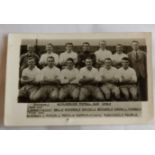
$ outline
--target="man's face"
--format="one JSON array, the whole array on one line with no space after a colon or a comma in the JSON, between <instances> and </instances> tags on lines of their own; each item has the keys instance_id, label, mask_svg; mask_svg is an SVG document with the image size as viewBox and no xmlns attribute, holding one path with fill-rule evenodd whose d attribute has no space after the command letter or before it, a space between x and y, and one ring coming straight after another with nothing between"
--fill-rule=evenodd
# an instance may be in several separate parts
<instances>
[{"instance_id":1,"label":"man's face","mask_svg":"<svg viewBox=\"0 0 155 155\"><path fill-rule=\"evenodd\" d=\"M48 53L51 53L53 50L53 46L49 44L49 45L46 46L46 49Z\"/></svg>"},{"instance_id":2,"label":"man's face","mask_svg":"<svg viewBox=\"0 0 155 155\"><path fill-rule=\"evenodd\" d=\"M139 48L139 43L137 42L133 42L132 45L133 50L138 50Z\"/></svg>"},{"instance_id":3,"label":"man's face","mask_svg":"<svg viewBox=\"0 0 155 155\"><path fill-rule=\"evenodd\" d=\"M54 65L54 59L52 58L47 58L47 64L49 67L53 67Z\"/></svg>"},{"instance_id":4,"label":"man's face","mask_svg":"<svg viewBox=\"0 0 155 155\"><path fill-rule=\"evenodd\" d=\"M28 53L29 55L33 54L34 50L34 47L30 46L28 48Z\"/></svg>"},{"instance_id":5,"label":"man's face","mask_svg":"<svg viewBox=\"0 0 155 155\"><path fill-rule=\"evenodd\" d=\"M99 44L101 49L105 49L106 47L106 43L103 41L101 41L100 44Z\"/></svg>"},{"instance_id":6,"label":"man's face","mask_svg":"<svg viewBox=\"0 0 155 155\"><path fill-rule=\"evenodd\" d=\"M123 50L122 46L118 45L116 47L116 52L118 53L122 53L123 51Z\"/></svg>"},{"instance_id":7,"label":"man's face","mask_svg":"<svg viewBox=\"0 0 155 155\"><path fill-rule=\"evenodd\" d=\"M129 65L129 61L127 60L122 60L122 65L124 69L127 69Z\"/></svg>"},{"instance_id":8,"label":"man's face","mask_svg":"<svg viewBox=\"0 0 155 155\"><path fill-rule=\"evenodd\" d=\"M105 67L108 69L112 68L111 67L111 60L105 60Z\"/></svg>"},{"instance_id":9,"label":"man's face","mask_svg":"<svg viewBox=\"0 0 155 155\"><path fill-rule=\"evenodd\" d=\"M83 51L89 51L89 44L84 43L83 46Z\"/></svg>"},{"instance_id":10,"label":"man's face","mask_svg":"<svg viewBox=\"0 0 155 155\"><path fill-rule=\"evenodd\" d=\"M71 60L67 60L67 67L68 69L72 69L74 64L73 63Z\"/></svg>"},{"instance_id":11,"label":"man's face","mask_svg":"<svg viewBox=\"0 0 155 155\"><path fill-rule=\"evenodd\" d=\"M91 68L92 66L92 60L90 59L86 59L85 61L86 67Z\"/></svg>"},{"instance_id":12,"label":"man's face","mask_svg":"<svg viewBox=\"0 0 155 155\"><path fill-rule=\"evenodd\" d=\"M71 51L73 47L71 44L67 44L66 46L66 50L69 51Z\"/></svg>"},{"instance_id":13,"label":"man's face","mask_svg":"<svg viewBox=\"0 0 155 155\"><path fill-rule=\"evenodd\" d=\"M29 68L33 68L35 65L35 60L34 59L30 59L29 58L28 63Z\"/></svg>"}]
</instances>

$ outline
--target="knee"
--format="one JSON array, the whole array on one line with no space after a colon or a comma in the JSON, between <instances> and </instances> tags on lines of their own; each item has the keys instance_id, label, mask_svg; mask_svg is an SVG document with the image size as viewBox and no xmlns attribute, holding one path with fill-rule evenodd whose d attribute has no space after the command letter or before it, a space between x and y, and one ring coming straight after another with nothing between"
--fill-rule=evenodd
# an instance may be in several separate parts
<instances>
[{"instance_id":1,"label":"knee","mask_svg":"<svg viewBox=\"0 0 155 155\"><path fill-rule=\"evenodd\" d=\"M83 89L82 88L80 92L79 99L80 101L85 100L86 100L88 92L86 91L88 90Z\"/></svg>"},{"instance_id":2,"label":"knee","mask_svg":"<svg viewBox=\"0 0 155 155\"><path fill-rule=\"evenodd\" d=\"M31 101L33 101L34 102L39 100L41 96L39 95L41 94L32 94L34 95L30 95L30 97L29 97Z\"/></svg>"},{"instance_id":3,"label":"knee","mask_svg":"<svg viewBox=\"0 0 155 155\"><path fill-rule=\"evenodd\" d=\"M27 102L27 98L28 99L26 94L22 93L24 92L19 92L18 98L18 102Z\"/></svg>"},{"instance_id":4,"label":"knee","mask_svg":"<svg viewBox=\"0 0 155 155\"><path fill-rule=\"evenodd\" d=\"M127 101L129 98L129 94L128 93L124 93L124 96Z\"/></svg>"},{"instance_id":5,"label":"knee","mask_svg":"<svg viewBox=\"0 0 155 155\"><path fill-rule=\"evenodd\" d=\"M57 100L58 98L58 93L51 93L49 96L50 100Z\"/></svg>"},{"instance_id":6,"label":"knee","mask_svg":"<svg viewBox=\"0 0 155 155\"><path fill-rule=\"evenodd\" d=\"M109 100L111 95L110 92L111 91L104 91L105 98L108 100Z\"/></svg>"},{"instance_id":7,"label":"knee","mask_svg":"<svg viewBox=\"0 0 155 155\"><path fill-rule=\"evenodd\" d=\"M64 100L66 95L65 94L64 92L60 91L59 96L59 100Z\"/></svg>"},{"instance_id":8,"label":"knee","mask_svg":"<svg viewBox=\"0 0 155 155\"><path fill-rule=\"evenodd\" d=\"M130 89L130 93L133 100L137 100L138 98L137 89Z\"/></svg>"},{"instance_id":9,"label":"knee","mask_svg":"<svg viewBox=\"0 0 155 155\"><path fill-rule=\"evenodd\" d=\"M131 96L133 100L137 100L138 99L137 94L136 92L132 92L131 95Z\"/></svg>"},{"instance_id":10,"label":"knee","mask_svg":"<svg viewBox=\"0 0 155 155\"><path fill-rule=\"evenodd\" d=\"M21 98L26 97L24 93L20 92L19 93L18 97Z\"/></svg>"},{"instance_id":11,"label":"knee","mask_svg":"<svg viewBox=\"0 0 155 155\"><path fill-rule=\"evenodd\" d=\"M101 101L104 100L104 97L102 93L100 92L98 92L96 96L96 99Z\"/></svg>"},{"instance_id":12,"label":"knee","mask_svg":"<svg viewBox=\"0 0 155 155\"><path fill-rule=\"evenodd\" d=\"M74 101L78 100L79 96L78 94L73 94L75 95L72 95L73 100L76 100Z\"/></svg>"},{"instance_id":13,"label":"knee","mask_svg":"<svg viewBox=\"0 0 155 155\"><path fill-rule=\"evenodd\" d=\"M113 92L116 99L120 99L120 91L118 90L114 92Z\"/></svg>"},{"instance_id":14,"label":"knee","mask_svg":"<svg viewBox=\"0 0 155 155\"><path fill-rule=\"evenodd\" d=\"M80 91L79 100L82 101L86 100L86 95L81 92Z\"/></svg>"},{"instance_id":15,"label":"knee","mask_svg":"<svg viewBox=\"0 0 155 155\"><path fill-rule=\"evenodd\" d=\"M86 96L80 93L79 98L80 101L82 101L86 100Z\"/></svg>"},{"instance_id":16,"label":"knee","mask_svg":"<svg viewBox=\"0 0 155 155\"><path fill-rule=\"evenodd\" d=\"M122 91L122 93L124 96L127 101L129 98L129 92L127 91Z\"/></svg>"},{"instance_id":17,"label":"knee","mask_svg":"<svg viewBox=\"0 0 155 155\"><path fill-rule=\"evenodd\" d=\"M111 97L110 92L106 92L105 95L106 99L110 99L110 95Z\"/></svg>"},{"instance_id":18,"label":"knee","mask_svg":"<svg viewBox=\"0 0 155 155\"><path fill-rule=\"evenodd\" d=\"M19 98L23 97L27 97L26 93L27 95L26 91L20 90L19 92L19 96L18 94Z\"/></svg>"},{"instance_id":19,"label":"knee","mask_svg":"<svg viewBox=\"0 0 155 155\"><path fill-rule=\"evenodd\" d=\"M139 99L138 98L137 95L133 96L132 95L132 99L135 101Z\"/></svg>"},{"instance_id":20,"label":"knee","mask_svg":"<svg viewBox=\"0 0 155 155\"><path fill-rule=\"evenodd\" d=\"M74 93L72 95L73 100L78 100L79 96L79 91L77 90L78 91L74 91Z\"/></svg>"},{"instance_id":21,"label":"knee","mask_svg":"<svg viewBox=\"0 0 155 155\"><path fill-rule=\"evenodd\" d=\"M120 99L120 93L115 93L115 97L116 99Z\"/></svg>"}]
</instances>

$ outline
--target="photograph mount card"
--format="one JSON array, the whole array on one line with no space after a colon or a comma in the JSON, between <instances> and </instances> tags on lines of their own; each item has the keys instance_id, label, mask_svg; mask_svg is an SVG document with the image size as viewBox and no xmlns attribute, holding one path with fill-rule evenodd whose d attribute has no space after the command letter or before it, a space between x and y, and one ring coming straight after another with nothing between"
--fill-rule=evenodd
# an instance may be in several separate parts
<instances>
[{"instance_id":1,"label":"photograph mount card","mask_svg":"<svg viewBox=\"0 0 155 155\"><path fill-rule=\"evenodd\" d=\"M4 121L6 126L40 126L63 125L90 125L113 124L137 124L148 123L153 120L152 78L152 60L151 37L151 33L145 32L135 32L133 33L85 33L53 34L9 34L8 39L7 64L6 77L5 104L5 119Z\"/></svg>"}]
</instances>

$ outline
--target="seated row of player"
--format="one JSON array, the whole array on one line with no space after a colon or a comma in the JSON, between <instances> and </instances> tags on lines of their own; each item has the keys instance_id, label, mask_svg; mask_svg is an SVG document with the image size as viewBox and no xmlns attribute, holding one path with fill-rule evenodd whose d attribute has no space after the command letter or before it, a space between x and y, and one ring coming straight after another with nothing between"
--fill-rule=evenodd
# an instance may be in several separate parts
<instances>
[{"instance_id":1,"label":"seated row of player","mask_svg":"<svg viewBox=\"0 0 155 155\"><path fill-rule=\"evenodd\" d=\"M54 57L55 61L55 65L60 65L63 69L65 65L66 67L66 61L68 58L72 58L74 61L74 65L75 63L78 68L84 67L85 63L85 61L84 63L86 57L91 57L93 61L93 66L98 67L102 66L102 65L104 62L105 58L111 58L114 66L117 68L121 67L121 59L124 57L128 57L127 54L123 53L123 46L120 44L119 43L116 47L116 53L114 54L112 54L112 52L106 49L106 43L105 41L101 41L99 44L99 50L98 50L94 53L90 52L90 46L88 42L84 42L82 46L82 48L83 52L82 52L78 55L77 53L73 51L73 44L71 43L66 43L66 51L60 54L60 56L54 52L54 48L52 44L49 43L46 47L46 51L48 52L42 54L40 58L39 57L36 53L32 52L34 51L34 48L30 46L27 53L22 55L20 63L21 69L22 70L27 67L27 59L30 57L34 57L39 64L39 66L43 67L47 65L47 58L50 56Z\"/></svg>"},{"instance_id":2,"label":"seated row of player","mask_svg":"<svg viewBox=\"0 0 155 155\"><path fill-rule=\"evenodd\" d=\"M60 71L60 69L55 66L55 61L54 57L47 57L47 66L40 70L35 64L35 59L33 58L28 59L28 68L24 69L22 73L21 82L22 86L19 92L19 99L25 98L29 98L30 101L67 101L68 97L75 101L90 101L91 98L95 100L101 101L108 100L112 100L112 98L115 100L120 100L120 95L124 96L124 100L137 100L137 88L136 84L137 82L137 78L135 70L129 66L129 61L127 57L122 58L122 67L118 69L111 66L112 62L110 58L105 58L105 65L98 70L92 66L93 62L91 57L87 57L85 60L85 66L79 70L74 67L74 61L71 57L67 59L67 67Z\"/></svg>"}]
</instances>

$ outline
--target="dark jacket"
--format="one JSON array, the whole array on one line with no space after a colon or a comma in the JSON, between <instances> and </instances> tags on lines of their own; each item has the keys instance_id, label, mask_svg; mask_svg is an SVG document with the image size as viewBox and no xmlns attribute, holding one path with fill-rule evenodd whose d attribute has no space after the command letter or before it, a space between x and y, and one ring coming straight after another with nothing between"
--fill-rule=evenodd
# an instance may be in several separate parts
<instances>
[{"instance_id":1,"label":"dark jacket","mask_svg":"<svg viewBox=\"0 0 155 155\"><path fill-rule=\"evenodd\" d=\"M133 51L129 53L128 54L129 59L131 67L133 67L135 70L137 74L137 78L138 77L146 78L146 53L144 51L138 50L137 52Z\"/></svg>"},{"instance_id":2,"label":"dark jacket","mask_svg":"<svg viewBox=\"0 0 155 155\"><path fill-rule=\"evenodd\" d=\"M89 57L91 58L93 62L93 66L97 65L96 64L96 58L95 54L89 51L86 51L84 52L80 54L79 53L78 60L78 68L84 67L85 65L85 60L88 56Z\"/></svg>"},{"instance_id":3,"label":"dark jacket","mask_svg":"<svg viewBox=\"0 0 155 155\"><path fill-rule=\"evenodd\" d=\"M34 53L30 55L27 53L23 54L22 54L20 58L20 65L22 69L26 68L28 66L27 62L29 58L33 57L35 59L36 65L38 65L39 57L38 55Z\"/></svg>"}]
</instances>

